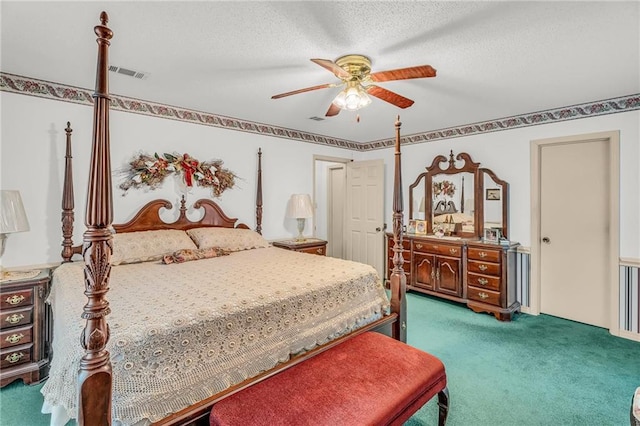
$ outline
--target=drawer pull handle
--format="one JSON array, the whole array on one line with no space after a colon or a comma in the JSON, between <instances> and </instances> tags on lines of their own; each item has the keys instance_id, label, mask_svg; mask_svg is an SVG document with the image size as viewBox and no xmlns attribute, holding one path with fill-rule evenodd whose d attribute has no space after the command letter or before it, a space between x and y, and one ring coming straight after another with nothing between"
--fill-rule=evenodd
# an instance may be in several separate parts
<instances>
[{"instance_id":1,"label":"drawer pull handle","mask_svg":"<svg viewBox=\"0 0 640 426\"><path fill-rule=\"evenodd\" d=\"M482 271L484 271L488 269L488 267L486 265L482 264L480 264L478 268Z\"/></svg>"},{"instance_id":2,"label":"drawer pull handle","mask_svg":"<svg viewBox=\"0 0 640 426\"><path fill-rule=\"evenodd\" d=\"M449 250L451 254L455 254L457 253L457 249L453 248L452 248Z\"/></svg>"},{"instance_id":3,"label":"drawer pull handle","mask_svg":"<svg viewBox=\"0 0 640 426\"><path fill-rule=\"evenodd\" d=\"M5 321L11 324L15 324L19 323L23 318L24 320L24 315L20 314L15 314L8 316Z\"/></svg>"},{"instance_id":4,"label":"drawer pull handle","mask_svg":"<svg viewBox=\"0 0 640 426\"><path fill-rule=\"evenodd\" d=\"M489 295L485 294L487 293L481 292L477 294L481 299L485 300L485 299L489 298Z\"/></svg>"},{"instance_id":5,"label":"drawer pull handle","mask_svg":"<svg viewBox=\"0 0 640 426\"><path fill-rule=\"evenodd\" d=\"M420 249L424 246L423 245L418 243L417 245L416 243L416 248Z\"/></svg>"},{"instance_id":6,"label":"drawer pull handle","mask_svg":"<svg viewBox=\"0 0 640 426\"><path fill-rule=\"evenodd\" d=\"M20 295L14 294L16 295L9 296L6 300L7 303L11 305L16 305L20 303L24 300L25 300L25 296L24 295Z\"/></svg>"},{"instance_id":7,"label":"drawer pull handle","mask_svg":"<svg viewBox=\"0 0 640 426\"><path fill-rule=\"evenodd\" d=\"M488 284L488 280L484 278L479 278L478 281L478 283L482 285L486 285Z\"/></svg>"},{"instance_id":8,"label":"drawer pull handle","mask_svg":"<svg viewBox=\"0 0 640 426\"><path fill-rule=\"evenodd\" d=\"M480 252L479 255L482 259L483 258L487 256L488 254L485 252Z\"/></svg>"},{"instance_id":9,"label":"drawer pull handle","mask_svg":"<svg viewBox=\"0 0 640 426\"><path fill-rule=\"evenodd\" d=\"M15 344L21 341L24 336L23 334L13 334L11 335L6 337L6 341L11 344Z\"/></svg>"},{"instance_id":10,"label":"drawer pull handle","mask_svg":"<svg viewBox=\"0 0 640 426\"><path fill-rule=\"evenodd\" d=\"M24 353L20 352L14 352L10 354L4 359L10 363L15 363L20 361L25 355Z\"/></svg>"},{"instance_id":11,"label":"drawer pull handle","mask_svg":"<svg viewBox=\"0 0 640 426\"><path fill-rule=\"evenodd\" d=\"M440 269L438 269L440 268L436 269L436 280L439 281L440 281Z\"/></svg>"}]
</instances>

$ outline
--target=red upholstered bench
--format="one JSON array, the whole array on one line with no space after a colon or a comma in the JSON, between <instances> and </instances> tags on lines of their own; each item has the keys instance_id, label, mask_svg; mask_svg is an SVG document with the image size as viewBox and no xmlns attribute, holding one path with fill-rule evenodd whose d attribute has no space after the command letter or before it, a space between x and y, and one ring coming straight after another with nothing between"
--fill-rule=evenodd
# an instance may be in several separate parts
<instances>
[{"instance_id":1,"label":"red upholstered bench","mask_svg":"<svg viewBox=\"0 0 640 426\"><path fill-rule=\"evenodd\" d=\"M444 426L448 411L448 395L444 365L438 358L408 345L376 332L366 332L348 340L250 387L228 397L214 405L210 415L210 426L287 425L347 425L351 426L370 425L400 425L434 396L438 394L439 424Z\"/></svg>"}]
</instances>

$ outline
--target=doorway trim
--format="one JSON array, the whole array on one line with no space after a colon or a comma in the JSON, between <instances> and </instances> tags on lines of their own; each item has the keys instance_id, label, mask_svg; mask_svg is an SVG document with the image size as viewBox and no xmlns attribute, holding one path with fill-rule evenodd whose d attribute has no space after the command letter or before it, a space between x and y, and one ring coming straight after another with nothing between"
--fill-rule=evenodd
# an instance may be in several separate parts
<instances>
[{"instance_id":1,"label":"doorway trim","mask_svg":"<svg viewBox=\"0 0 640 426\"><path fill-rule=\"evenodd\" d=\"M619 147L619 131L602 132L534 140L530 144L531 172L531 201L530 205L531 231L530 239L531 247L530 265L531 269L530 306L526 312L535 315L539 315L541 306L540 260L541 250L541 243L540 238L541 232L540 213L541 195L540 191L541 167L540 161L542 148L545 146L595 141L605 141L608 147L609 157L609 233L608 252L610 309L609 332L613 335L620 336L619 319L619 208L620 203L619 188L620 184Z\"/></svg>"},{"instance_id":2,"label":"doorway trim","mask_svg":"<svg viewBox=\"0 0 640 426\"><path fill-rule=\"evenodd\" d=\"M317 187L318 183L316 180L316 172L317 174L316 166L318 161L338 163L347 164L354 161L352 158L348 158L336 157L321 155L314 154L312 160L312 174L313 180L312 184L313 188L313 196L312 194L314 208L313 209L313 235L316 236L316 220L317 198ZM321 183L326 186L327 182L326 181Z\"/></svg>"}]
</instances>

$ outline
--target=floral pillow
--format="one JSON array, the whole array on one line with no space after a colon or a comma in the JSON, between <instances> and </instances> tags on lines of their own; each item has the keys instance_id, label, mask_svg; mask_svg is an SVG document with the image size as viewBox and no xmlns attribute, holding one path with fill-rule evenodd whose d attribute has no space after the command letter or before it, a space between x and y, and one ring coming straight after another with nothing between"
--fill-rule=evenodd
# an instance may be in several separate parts
<instances>
[{"instance_id":1,"label":"floral pillow","mask_svg":"<svg viewBox=\"0 0 640 426\"><path fill-rule=\"evenodd\" d=\"M154 231L145 231L116 234L113 235L113 250L112 265L144 262L160 260L165 254L169 254L182 249L197 249L194 243L184 230L158 230Z\"/></svg>"},{"instance_id":2,"label":"floral pillow","mask_svg":"<svg viewBox=\"0 0 640 426\"><path fill-rule=\"evenodd\" d=\"M214 246L210 248L202 249L187 249L179 250L171 254L164 255L161 262L165 264L182 263L189 261L224 256L231 254L227 251Z\"/></svg>"},{"instance_id":3,"label":"floral pillow","mask_svg":"<svg viewBox=\"0 0 640 426\"><path fill-rule=\"evenodd\" d=\"M268 247L269 243L258 233L249 229L210 227L190 229L186 232L193 240L200 249L215 247L230 251L238 251L256 248Z\"/></svg>"}]
</instances>

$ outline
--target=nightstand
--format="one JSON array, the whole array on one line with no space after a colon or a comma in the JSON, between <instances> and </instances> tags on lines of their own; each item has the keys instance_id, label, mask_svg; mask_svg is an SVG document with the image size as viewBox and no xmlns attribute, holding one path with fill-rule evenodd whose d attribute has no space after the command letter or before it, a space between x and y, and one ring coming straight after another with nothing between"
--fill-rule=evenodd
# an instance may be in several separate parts
<instances>
[{"instance_id":1,"label":"nightstand","mask_svg":"<svg viewBox=\"0 0 640 426\"><path fill-rule=\"evenodd\" d=\"M0 281L0 388L18 379L22 379L25 384L37 383L48 377L50 350L50 343L52 335L52 325L50 308L45 302L50 290L51 274L50 268L37 271L33 271L35 275L21 278L20 274L28 275L28 273L17 273L16 279Z\"/></svg>"},{"instance_id":2,"label":"nightstand","mask_svg":"<svg viewBox=\"0 0 640 426\"><path fill-rule=\"evenodd\" d=\"M313 254L322 255L326 255L326 249L327 241L319 239L313 238L308 238L303 241L299 241L292 239L276 241L272 243L273 246L289 250Z\"/></svg>"}]
</instances>

